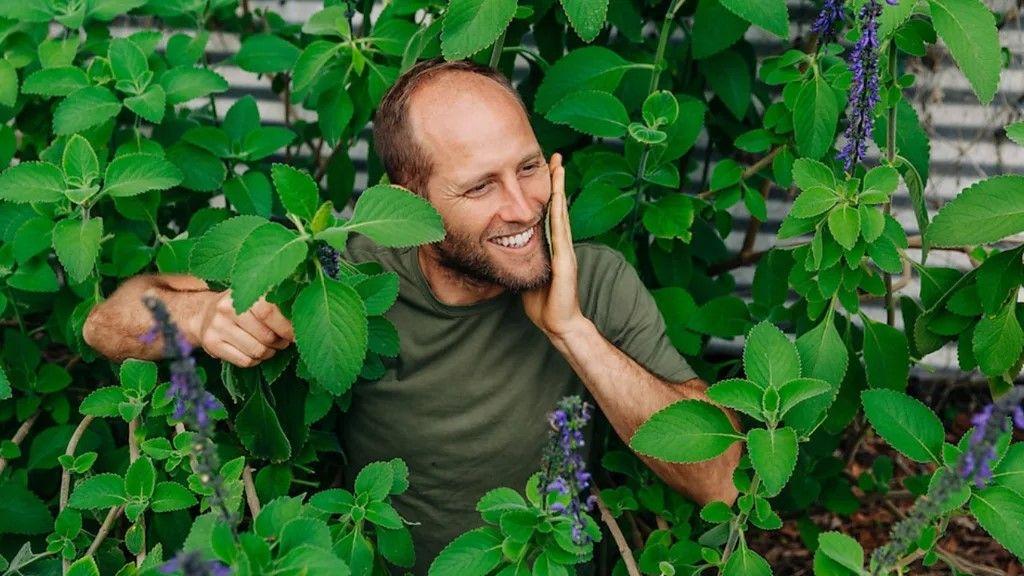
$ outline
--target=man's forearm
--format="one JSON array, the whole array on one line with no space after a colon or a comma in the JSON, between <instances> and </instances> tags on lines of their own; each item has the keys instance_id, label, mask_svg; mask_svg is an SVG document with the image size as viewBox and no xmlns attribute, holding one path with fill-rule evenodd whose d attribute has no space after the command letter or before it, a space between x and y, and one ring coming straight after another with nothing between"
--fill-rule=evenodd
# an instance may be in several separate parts
<instances>
[{"instance_id":1,"label":"man's forearm","mask_svg":"<svg viewBox=\"0 0 1024 576\"><path fill-rule=\"evenodd\" d=\"M676 401L683 399L709 400L705 393L706 385L696 378L680 384L667 382L652 374L605 338L588 319L577 329L563 335L551 337L552 342L563 355L591 393L619 436L627 443L639 426L655 412ZM731 505L737 494L732 481L732 474L739 460L740 447L737 443L715 459L693 464L674 464L642 456L642 460L671 487L702 504L714 500L723 500ZM736 416L727 409L723 410L738 430Z\"/></svg>"},{"instance_id":2,"label":"man's forearm","mask_svg":"<svg viewBox=\"0 0 1024 576\"><path fill-rule=\"evenodd\" d=\"M162 357L162 340L148 343L141 338L152 326L153 321L151 315L142 302L142 295L152 289L167 305L172 317L192 344L196 344L196 328L192 320L199 318L203 308L219 293L211 291L204 281L191 276L179 275L140 275L126 281L106 300L97 305L90 313L83 328L83 337L89 345L111 360L119 361L129 358L147 359L152 360Z\"/></svg>"}]
</instances>

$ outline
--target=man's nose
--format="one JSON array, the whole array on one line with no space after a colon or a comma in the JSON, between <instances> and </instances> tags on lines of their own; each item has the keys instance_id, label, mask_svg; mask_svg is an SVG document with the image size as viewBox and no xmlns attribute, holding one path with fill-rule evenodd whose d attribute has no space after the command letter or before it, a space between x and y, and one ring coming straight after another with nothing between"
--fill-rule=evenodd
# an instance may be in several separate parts
<instances>
[{"instance_id":1,"label":"man's nose","mask_svg":"<svg viewBox=\"0 0 1024 576\"><path fill-rule=\"evenodd\" d=\"M528 196L520 184L517 178L513 178L504 187L505 192L504 201L500 215L502 219L508 222L533 222L537 216L537 212Z\"/></svg>"}]
</instances>

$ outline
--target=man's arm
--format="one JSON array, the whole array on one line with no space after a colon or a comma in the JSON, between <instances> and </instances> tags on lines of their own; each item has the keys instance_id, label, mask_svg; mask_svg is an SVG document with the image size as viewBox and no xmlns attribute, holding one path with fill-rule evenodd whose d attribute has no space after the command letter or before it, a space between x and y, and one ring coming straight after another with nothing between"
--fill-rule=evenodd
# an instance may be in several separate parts
<instances>
[{"instance_id":1,"label":"man's arm","mask_svg":"<svg viewBox=\"0 0 1024 576\"><path fill-rule=\"evenodd\" d=\"M274 355L276 351L287 347L294 339L293 327L276 306L261 299L242 315L235 314L229 290L221 292L211 290L203 280L189 275L138 275L126 281L106 300L92 309L83 328L83 337L89 345L108 358L119 362L127 358L156 359L162 358L162 340L146 343L142 337L152 326L153 318L142 302L142 295L148 291L164 301L182 333L193 346L200 347L212 356L242 367L252 366Z\"/></svg>"},{"instance_id":2,"label":"man's arm","mask_svg":"<svg viewBox=\"0 0 1024 576\"><path fill-rule=\"evenodd\" d=\"M607 340L589 320L584 319L576 329L551 338L553 344L563 355L591 393L619 436L627 443L638 427L657 411L674 402L684 399L709 400L705 393L706 384L697 377L679 384L668 382L651 373ZM732 474L739 461L741 448L738 442L716 458L704 462L689 464L675 464L640 455L645 464L672 488L684 494L702 505L715 500L722 500L731 506L738 494L732 480ZM730 410L723 409L735 428L739 430L738 420Z\"/></svg>"}]
</instances>

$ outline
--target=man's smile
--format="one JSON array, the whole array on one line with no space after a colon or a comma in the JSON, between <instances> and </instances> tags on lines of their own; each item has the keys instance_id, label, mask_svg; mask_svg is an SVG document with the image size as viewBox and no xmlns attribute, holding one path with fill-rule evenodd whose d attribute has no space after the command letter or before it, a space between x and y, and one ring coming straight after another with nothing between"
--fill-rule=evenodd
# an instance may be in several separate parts
<instances>
[{"instance_id":1,"label":"man's smile","mask_svg":"<svg viewBox=\"0 0 1024 576\"><path fill-rule=\"evenodd\" d=\"M539 225L535 225L529 229L516 235L497 237L487 241L504 249L515 252L521 252L527 249L531 249L537 243L535 239L538 237Z\"/></svg>"}]
</instances>

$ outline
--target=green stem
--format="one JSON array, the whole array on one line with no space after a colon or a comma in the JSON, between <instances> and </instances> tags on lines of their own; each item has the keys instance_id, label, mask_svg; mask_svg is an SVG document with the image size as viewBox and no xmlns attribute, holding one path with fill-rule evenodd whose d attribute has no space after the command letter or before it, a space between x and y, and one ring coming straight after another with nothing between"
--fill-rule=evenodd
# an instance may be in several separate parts
<instances>
[{"instance_id":1,"label":"green stem","mask_svg":"<svg viewBox=\"0 0 1024 576\"><path fill-rule=\"evenodd\" d=\"M886 142L886 152L887 164L891 166L895 159L897 111L897 107L895 103L888 110ZM886 321L889 326L895 326L895 307L892 274L885 272L883 276L886 291L885 295ZM895 41L889 40L888 55L889 72L892 86L897 86L897 47ZM888 216L891 212L891 202L885 202L883 212Z\"/></svg>"},{"instance_id":2,"label":"green stem","mask_svg":"<svg viewBox=\"0 0 1024 576\"><path fill-rule=\"evenodd\" d=\"M657 88L668 39L670 35L673 22L676 14L686 0L672 0L661 29L649 87L649 93L653 93Z\"/></svg>"},{"instance_id":3,"label":"green stem","mask_svg":"<svg viewBox=\"0 0 1024 576\"><path fill-rule=\"evenodd\" d=\"M507 30L507 28L501 32L501 33L495 42L493 46L489 62L489 67L492 69L496 69L500 60Z\"/></svg>"}]
</instances>

